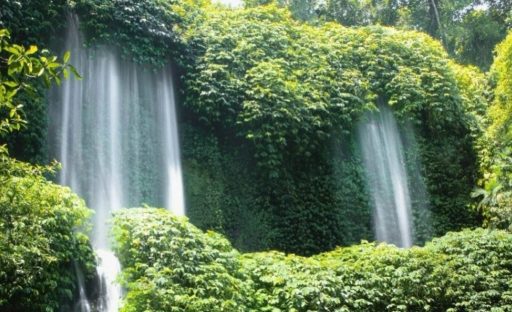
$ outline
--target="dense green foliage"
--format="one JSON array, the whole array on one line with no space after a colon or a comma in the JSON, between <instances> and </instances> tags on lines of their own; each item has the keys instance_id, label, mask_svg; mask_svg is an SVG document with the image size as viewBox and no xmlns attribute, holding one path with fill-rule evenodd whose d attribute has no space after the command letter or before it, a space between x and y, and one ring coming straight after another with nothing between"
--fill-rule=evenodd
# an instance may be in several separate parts
<instances>
[{"instance_id":1,"label":"dense green foliage","mask_svg":"<svg viewBox=\"0 0 512 312\"><path fill-rule=\"evenodd\" d=\"M137 62L156 65L162 65L169 61L169 57L173 57L177 62L181 56L179 52L181 41L180 35L182 31L183 24L194 15L197 8L194 1L185 1L169 0L159 1L151 0L135 1L77 0L74 8L81 18L81 26L90 44L99 44L107 42L119 47L124 56Z\"/></svg>"},{"instance_id":2,"label":"dense green foliage","mask_svg":"<svg viewBox=\"0 0 512 312\"><path fill-rule=\"evenodd\" d=\"M49 42L65 25L65 14L67 6L67 0L0 0L0 28L4 28L9 29L12 33L14 41L23 44L35 44L41 46L46 46Z\"/></svg>"},{"instance_id":3,"label":"dense green foliage","mask_svg":"<svg viewBox=\"0 0 512 312\"><path fill-rule=\"evenodd\" d=\"M19 130L26 121L22 116L21 109L23 106L22 101L35 101L39 100L41 95L38 91L37 87L39 82L43 82L46 87L50 87L51 82L55 82L59 85L63 75L66 79L70 72L79 77L74 68L68 63L69 59L69 52L64 57L64 63L60 63L55 56L51 55L48 50L43 50L38 53L38 48L34 45L27 47L16 44L10 42L10 33L5 29L0 29L0 153L6 153L6 146L3 144L7 134L10 134L14 130Z\"/></svg>"},{"instance_id":4,"label":"dense green foliage","mask_svg":"<svg viewBox=\"0 0 512 312\"><path fill-rule=\"evenodd\" d=\"M122 311L356 311L509 311L512 307L512 235L504 232L480 229L451 233L420 248L401 249L385 244L364 243L321 254L308 258L276 252L266 252L251 254L240 254L232 248L226 239L213 232L203 233L183 219L177 218L165 210L147 209L122 210L115 215L114 228L117 253L124 267L122 279L128 291Z\"/></svg>"},{"instance_id":5,"label":"dense green foliage","mask_svg":"<svg viewBox=\"0 0 512 312\"><path fill-rule=\"evenodd\" d=\"M215 229L226 234L240 250L258 250L273 248L307 255L373 238L370 207L356 138L353 130L363 112L374 107L378 98L391 105L404 128L419 144L407 153L410 164L419 163L429 195L415 201L416 243L422 243L434 234L439 235L478 222L474 212L467 209L470 193L476 178L476 158L473 144L480 130L467 108L483 104L476 91L466 91L466 85L437 42L422 34L379 27L353 29L330 23L314 26L297 23L286 10L271 6L240 10L225 10L197 1L125 1L81 0L73 4L89 44L114 44L128 57L142 63L161 64L171 57L179 63L184 104L182 108L182 138L187 209L192 222L203 229ZM429 200L432 211L432 227L425 226L425 216L417 207L424 207ZM27 146L37 150L43 142L34 142L21 148L13 144L11 148L27 155Z\"/></svg>"},{"instance_id":6,"label":"dense green foliage","mask_svg":"<svg viewBox=\"0 0 512 312\"><path fill-rule=\"evenodd\" d=\"M40 47L49 47L56 37L58 38L66 23L65 15L68 1L64 0L0 0L0 28L5 28L9 30L13 41L19 44L30 45L36 45ZM23 127L2 141L8 145L10 154L20 160L43 164L47 162L46 140L47 126L47 100L45 96L45 88L42 82L32 80L33 94L29 95L23 92L17 96L23 103L23 109L21 113L28 127Z\"/></svg>"},{"instance_id":7,"label":"dense green foliage","mask_svg":"<svg viewBox=\"0 0 512 312\"><path fill-rule=\"evenodd\" d=\"M512 32L497 48L497 56L493 65L491 74L496 86L494 90L494 100L489 109L486 133L482 139L484 147L482 154L482 169L484 173L483 186L475 195L480 196L481 201L480 206L485 216L487 225L492 227L512 229L512 173L510 167L512 152L511 146L512 138L512 127L511 123L512 107Z\"/></svg>"},{"instance_id":8,"label":"dense green foliage","mask_svg":"<svg viewBox=\"0 0 512 312\"><path fill-rule=\"evenodd\" d=\"M77 294L75 265L81 268L91 279L95 265L95 260L87 237L84 233L87 229L90 212L80 198L68 189L48 182L42 175L47 169L37 168L10 160L3 156L0 162L0 311L57 311L63 307L69 307Z\"/></svg>"},{"instance_id":9,"label":"dense green foliage","mask_svg":"<svg viewBox=\"0 0 512 312\"><path fill-rule=\"evenodd\" d=\"M36 39L46 45L65 20L66 8L77 12L88 44L114 44L124 56L137 62L159 66L172 60L177 63L182 93L181 131L187 212L195 226L162 210L141 208L117 212L114 224L115 250L124 267L121 281L128 291L122 311L512 311L512 235L504 231L477 229L448 234L423 246L403 250L390 245L364 242L350 247L336 247L358 243L363 239L373 240L371 210L355 128L364 114L381 104L390 106L399 122L406 148L406 167L421 171L420 185L411 185L416 244L480 222L468 194L479 177L477 151L480 157L483 189L473 193L484 197L479 207L490 227L510 228L512 222L510 132L512 34L498 47L490 81L496 85L493 104L485 116L490 89L485 76L475 67L466 67L450 62L442 44L459 59L485 68L490 62L489 48L503 36L509 14L506 3L491 2L485 11L469 5L470 1L438 1L408 2L326 1L318 8L314 1L291 0L292 12L274 5L258 6L262 1L247 1L248 9L228 10L200 1L151 0L1 1L0 27L10 27L17 42ZM50 169L15 162L6 156L7 148L33 161L43 147L45 103L42 98L45 88L74 72L66 52L62 63L46 50L11 44L7 30L0 30L0 145L0 251L0 311L68 310L77 293L76 268L92 280L95 261L86 235L90 210L68 189L46 181ZM371 25L376 23L426 31L441 42L421 33ZM240 254L231 244L243 251L277 249L281 251ZM31 132L12 135L32 119ZM365 27L350 28L326 20ZM313 23L299 23L292 15ZM196 227L223 233L203 232ZM424 184L429 194L419 191Z\"/></svg>"},{"instance_id":10,"label":"dense green foliage","mask_svg":"<svg viewBox=\"0 0 512 312\"><path fill-rule=\"evenodd\" d=\"M512 34L498 47L490 84L495 84L494 101L486 117L486 104L491 92L485 76L475 67L466 67L450 62L443 46L459 60L486 68L490 62L490 48L503 37L510 20L510 5L501 1L488 1L485 10L468 1L323 1L289 0L292 12L274 5L256 6L269 1L247 1L247 9L227 10L202 1L153 0L1 1L0 27L11 27L15 42L48 44L64 23L67 8L77 13L89 45L114 44L125 57L140 63L160 66L172 59L177 63L183 102L181 135L188 216L200 229L212 229L225 235L203 231L163 210L139 208L117 212L114 224L115 249L124 268L121 280L127 290L124 311L512 311L512 235L504 231L479 229L450 233L421 247L402 249L389 245L364 242L350 247L336 247L358 243L363 239L373 240L371 211L355 129L362 116L382 103L391 107L399 122L406 148L406 166L420 171L429 194L420 194L420 185L411 185L416 244L480 222L468 195L478 177L477 151L481 159L482 189L473 194L484 195L479 207L490 227L511 229L512 202L510 110L512 95ZM29 166L7 158L7 147L19 157L42 161L45 103L42 97L47 86L74 72L66 52L62 63L46 50L11 44L7 30L0 31L0 311L70 310L77 291L76 268L82 269L88 279L94 278L94 257L85 234L90 210L68 189L46 181L50 168ZM372 23L426 31L441 42L415 31L402 31ZM231 244L243 251L279 249L271 252L240 254ZM13 134L28 122L30 132ZM298 22L292 16L312 23Z\"/></svg>"},{"instance_id":11,"label":"dense green foliage","mask_svg":"<svg viewBox=\"0 0 512 312\"><path fill-rule=\"evenodd\" d=\"M488 69L492 62L492 52L495 45L505 37L507 31L512 24L512 5L510 1L490 0L407 0L403 1L391 0L379 1L357 0L292 0L288 1L280 0L244 0L245 5L250 7L274 2L289 8L295 18L315 23L322 21L335 21L347 26L364 26L377 24L412 30L420 30L440 40L451 56L463 63L476 65L484 69Z\"/></svg>"},{"instance_id":12,"label":"dense green foliage","mask_svg":"<svg viewBox=\"0 0 512 312\"><path fill-rule=\"evenodd\" d=\"M152 213L146 213L145 209L129 209L126 213L118 214L113 231L116 241L116 251L124 269L123 278L128 284L128 288L137 290L127 295L126 300L135 302L133 306L125 308L125 311L144 311L148 309L158 311L175 311L179 310L196 311L230 311L237 306L237 302L244 301L248 294L244 292L245 285L237 271L238 262L236 258L237 253L231 247L228 241L211 231L206 235L187 222L179 221L164 210L156 210ZM141 228L135 228L133 222L140 222Z\"/></svg>"},{"instance_id":13,"label":"dense green foliage","mask_svg":"<svg viewBox=\"0 0 512 312\"><path fill-rule=\"evenodd\" d=\"M185 189L187 201L187 216L198 226L203 229L213 229L226 235L232 239L233 244L247 250L260 250L269 248L272 244L271 240L277 230L272 227L272 216L267 208L266 197L261 196L261 192L257 189L257 185L263 185L264 181L250 168L254 168L254 163L246 150L232 146L224 146L221 153L221 143L208 131L202 130L200 127L182 124L180 128L184 143L182 151Z\"/></svg>"},{"instance_id":14,"label":"dense green foliage","mask_svg":"<svg viewBox=\"0 0 512 312\"><path fill-rule=\"evenodd\" d=\"M287 251L309 254L332 248L337 245L354 243L363 238L371 239L371 219L357 152L357 143L351 135L359 117L380 99L392 106L403 125L412 124L416 133L424 175L432 204L434 231L437 235L475 222L474 215L465 208L476 177L476 159L473 145L479 129L466 107L481 106L485 101L470 91L463 91L464 85L475 85L459 78L457 67L450 63L438 43L421 34L378 27L352 29L333 24L327 24L315 27L294 22L285 10L269 6L243 10L209 10L187 34L188 56L185 78L185 106L198 123L213 129L218 138L220 154L214 157L231 159L229 145L252 156L259 170L251 180L259 191L260 209L271 215L270 224L275 231L268 233L271 246ZM419 243L430 236L419 233ZM188 140L186 136L182 141L187 151ZM225 211L230 209L228 204L217 209ZM424 221L419 215L416 221L420 225ZM193 153L186 156L194 159Z\"/></svg>"}]
</instances>

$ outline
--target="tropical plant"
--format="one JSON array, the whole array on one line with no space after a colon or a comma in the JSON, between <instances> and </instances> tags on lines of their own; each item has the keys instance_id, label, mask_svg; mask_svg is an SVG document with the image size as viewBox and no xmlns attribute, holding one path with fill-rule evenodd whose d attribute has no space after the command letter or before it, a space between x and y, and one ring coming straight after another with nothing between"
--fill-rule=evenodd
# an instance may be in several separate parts
<instances>
[{"instance_id":1,"label":"tropical plant","mask_svg":"<svg viewBox=\"0 0 512 312\"><path fill-rule=\"evenodd\" d=\"M391 245L364 242L350 247L340 248L307 258L273 251L239 255L222 236L212 232L202 233L183 218L177 218L164 209L141 208L118 211L114 220L115 249L123 265L123 281L128 291L122 311L365 311L506 311L512 308L512 272L512 235L506 232L481 229L450 233L420 248L401 249Z\"/></svg>"},{"instance_id":2,"label":"tropical plant","mask_svg":"<svg viewBox=\"0 0 512 312\"><path fill-rule=\"evenodd\" d=\"M512 139L511 123L512 91L512 82L511 78L512 68L512 32L496 49L497 55L491 71L492 79L496 85L494 92L494 100L488 111L488 126L482 140L484 147L481 153L481 166L483 174L482 189L477 195L482 194L480 206L486 219L486 224L491 227L506 228L512 229L511 205L512 201L512 169L510 165L512 157L512 150L510 146Z\"/></svg>"},{"instance_id":3,"label":"tropical plant","mask_svg":"<svg viewBox=\"0 0 512 312\"><path fill-rule=\"evenodd\" d=\"M71 72L76 77L80 77L73 66L68 63L70 56L69 52L65 53L62 64L59 62L57 57L50 54L49 51L44 49L40 51L37 46L33 45L26 47L9 42L10 35L8 30L4 29L0 29L0 140L5 139L5 135L15 130L19 130L25 121L21 113L22 103L20 103L17 96L23 93L28 96L37 97L34 85L37 81L43 81L46 87L50 87L52 82L60 84L62 77L68 78ZM6 153L6 145L0 145L0 153Z\"/></svg>"}]
</instances>

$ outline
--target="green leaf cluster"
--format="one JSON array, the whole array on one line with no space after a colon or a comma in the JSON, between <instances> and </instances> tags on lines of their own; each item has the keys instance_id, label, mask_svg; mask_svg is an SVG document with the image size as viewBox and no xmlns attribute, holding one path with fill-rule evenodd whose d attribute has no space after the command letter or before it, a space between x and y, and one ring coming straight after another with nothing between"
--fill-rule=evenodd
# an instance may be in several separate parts
<instances>
[{"instance_id":1,"label":"green leaf cluster","mask_svg":"<svg viewBox=\"0 0 512 312\"><path fill-rule=\"evenodd\" d=\"M36 45L40 47L55 47L57 42L62 38L69 6L67 0L1 0L0 5L0 28L9 29L11 41L24 46ZM34 163L43 164L48 162L48 154L47 129L48 121L47 116L48 100L45 96L46 89L43 82L32 83L33 92L18 92L18 103L23 103L22 119L26 121L26 126L13 133L9 134L8 138L2 139L2 143L6 143L11 155L17 159Z\"/></svg>"},{"instance_id":2,"label":"green leaf cluster","mask_svg":"<svg viewBox=\"0 0 512 312\"><path fill-rule=\"evenodd\" d=\"M10 30L14 41L26 45L31 44L35 44L39 46L48 46L53 36L59 35L66 23L65 15L68 8L68 0L2 0L0 3L1 8L0 13L0 28L5 28Z\"/></svg>"},{"instance_id":3,"label":"green leaf cluster","mask_svg":"<svg viewBox=\"0 0 512 312\"><path fill-rule=\"evenodd\" d=\"M497 46L495 60L491 70L491 82L495 85L492 104L488 107L488 111L485 134L482 139L483 143L483 148L481 153L483 178L481 182L482 187L473 194L481 200L480 205L488 226L512 230L512 169L510 165L512 157L512 82L512 35L510 31L507 38Z\"/></svg>"},{"instance_id":4,"label":"green leaf cluster","mask_svg":"<svg viewBox=\"0 0 512 312\"><path fill-rule=\"evenodd\" d=\"M361 164L357 157L357 144L351 135L364 112L376 108L377 99L389 103L402 126L411 125L418 142L423 175L430 195L434 233L438 235L478 222L475 213L467 209L470 193L477 176L476 139L481 131L477 118L486 100L477 80L482 76L475 68L466 70L477 74L462 74L466 68L450 62L440 43L421 33L400 31L384 27L347 28L333 23L311 25L299 23L291 18L287 10L272 5L241 10L204 10L205 16L190 26L186 36L188 51L184 77L185 107L189 116L214 132L221 143L221 154L227 154L232 145L253 156L258 168L256 183L263 203L260 207L272 216L271 227L279 229L271 245L286 251L308 254L331 248L340 243L354 242L352 237L372 239L367 234L371 221L361 175ZM345 154L344 160L354 165L342 180L336 176L343 161L334 161L340 152ZM360 211L359 226L351 224L349 210ZM342 138L341 148L332 149L333 142ZM341 185L350 187L350 191L339 192Z\"/></svg>"},{"instance_id":5,"label":"green leaf cluster","mask_svg":"<svg viewBox=\"0 0 512 312\"><path fill-rule=\"evenodd\" d=\"M242 275L237 272L239 265L237 254L226 239L213 232L205 234L182 218L176 218L163 209L129 209L116 214L113 232L116 244L115 249L124 269L122 279L128 288L134 291L127 294L126 300L133 303L124 307L122 311L244 311L240 305L249 296L245 291ZM140 224L140 227L134 227L135 222Z\"/></svg>"},{"instance_id":6,"label":"green leaf cluster","mask_svg":"<svg viewBox=\"0 0 512 312\"><path fill-rule=\"evenodd\" d=\"M81 27L84 32L89 44L113 44L118 47L122 54L127 58L143 64L151 64L157 66L164 66L172 56L177 62L180 58L181 40L180 36L184 24L198 9L201 1L153 0L132 1L116 0L77 0L74 4L73 10L81 17Z\"/></svg>"},{"instance_id":7,"label":"green leaf cluster","mask_svg":"<svg viewBox=\"0 0 512 312\"><path fill-rule=\"evenodd\" d=\"M62 78L67 79L71 73L76 77L80 77L73 66L68 63L70 56L69 52L65 53L62 64L57 56L51 55L48 50L44 50L40 51L36 45L32 45L26 47L10 42L10 34L8 30L4 29L0 29L0 144L6 139L6 134L10 133L15 130L19 130L25 121L20 111L23 106L19 101L19 95L23 93L25 100L30 101L39 99L41 95L37 91L38 83L43 82L45 87L49 88L52 83L60 84ZM0 153L5 153L6 149L5 144L0 146Z\"/></svg>"},{"instance_id":8,"label":"green leaf cluster","mask_svg":"<svg viewBox=\"0 0 512 312\"><path fill-rule=\"evenodd\" d=\"M53 168L36 167L15 161L0 155L0 311L58 311L63 308L71 310L72 304L77 295L76 267L81 268L88 279L92 278L95 271L95 259L86 234L88 230L91 211L87 209L84 202L68 188L56 185L46 180L43 175L49 172Z\"/></svg>"},{"instance_id":9,"label":"green leaf cluster","mask_svg":"<svg viewBox=\"0 0 512 312\"><path fill-rule=\"evenodd\" d=\"M506 232L481 229L450 233L429 243L424 247L400 249L390 245L364 242L358 245L341 248L307 258L275 251L244 254L240 254L221 236L212 232L205 233L198 230L183 218L176 218L164 209L125 209L116 214L113 228L116 244L116 252L123 265L123 280L128 291L122 311L246 311L509 311L512 307L512 235Z\"/></svg>"}]
</instances>

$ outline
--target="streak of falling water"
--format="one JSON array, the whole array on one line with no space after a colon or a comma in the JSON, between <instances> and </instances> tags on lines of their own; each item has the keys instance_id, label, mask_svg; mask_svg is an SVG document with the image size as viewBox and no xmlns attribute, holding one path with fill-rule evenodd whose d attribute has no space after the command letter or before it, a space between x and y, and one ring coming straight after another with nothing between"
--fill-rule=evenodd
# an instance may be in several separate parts
<instances>
[{"instance_id":1,"label":"streak of falling water","mask_svg":"<svg viewBox=\"0 0 512 312\"><path fill-rule=\"evenodd\" d=\"M158 96L161 110L162 122L164 126L162 130L164 138L164 142L168 142L171 144L163 144L163 153L165 161L164 167L167 171L166 180L169 190L166 195L165 202L165 207L174 207L173 212L178 215L185 215L184 207L185 208L181 166L176 113L174 102L174 91L167 75L163 72L158 88L159 92Z\"/></svg>"},{"instance_id":2,"label":"streak of falling water","mask_svg":"<svg viewBox=\"0 0 512 312\"><path fill-rule=\"evenodd\" d=\"M51 98L49 134L51 148L56 158L63 164L59 177L59 183L69 186L86 200L88 206L95 210L93 225L92 242L98 257L98 272L104 297L99 304L100 311L118 311L122 291L115 278L121 267L109 247L109 222L112 212L123 207L139 206L143 204L166 207L178 215L184 215L185 211L176 113L171 68L167 67L159 71L122 60L115 49L108 47L85 49L78 27L77 17L70 17L65 49L71 51L71 62L84 77L81 81L72 79L64 82L62 88L55 91Z\"/></svg>"},{"instance_id":3,"label":"streak of falling water","mask_svg":"<svg viewBox=\"0 0 512 312\"><path fill-rule=\"evenodd\" d=\"M365 119L361 121L358 127L358 133L369 190L372 198L374 226L377 240L392 243L401 247L410 247L413 243L412 235L413 231L412 224L411 204L406 167L404 157L404 150L397 124L392 112L387 105L379 105L379 112L368 113Z\"/></svg>"},{"instance_id":4,"label":"streak of falling water","mask_svg":"<svg viewBox=\"0 0 512 312\"><path fill-rule=\"evenodd\" d=\"M99 262L97 270L100 278L99 292L100 296L100 301L97 306L99 311L118 311L120 307L120 303L122 296L122 292L120 287L118 287L115 278L117 276L109 272L109 271L117 273L121 271L121 267L119 262L115 255L110 250L97 249L96 252L98 256Z\"/></svg>"},{"instance_id":5,"label":"streak of falling water","mask_svg":"<svg viewBox=\"0 0 512 312\"><path fill-rule=\"evenodd\" d=\"M84 279L83 273L75 261L74 263L74 267L78 282L79 298L79 300L75 307L75 311L80 312L91 312L91 307L86 295Z\"/></svg>"}]
</instances>

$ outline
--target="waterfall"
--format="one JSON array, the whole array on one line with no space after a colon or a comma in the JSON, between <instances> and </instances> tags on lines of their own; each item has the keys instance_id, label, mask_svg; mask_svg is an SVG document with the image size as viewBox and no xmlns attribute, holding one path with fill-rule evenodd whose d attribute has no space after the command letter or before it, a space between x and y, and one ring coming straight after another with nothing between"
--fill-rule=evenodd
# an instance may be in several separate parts
<instances>
[{"instance_id":1,"label":"waterfall","mask_svg":"<svg viewBox=\"0 0 512 312\"><path fill-rule=\"evenodd\" d=\"M379 105L379 112L368 112L365 117L359 124L357 129L363 161L364 169L367 180L373 211L374 227L377 240L392 243L401 247L410 247L413 243L413 231L410 192L404 154L404 149L397 124L392 112L387 105Z\"/></svg>"},{"instance_id":2,"label":"waterfall","mask_svg":"<svg viewBox=\"0 0 512 312\"><path fill-rule=\"evenodd\" d=\"M49 135L51 147L55 157L63 164L59 176L59 183L66 185L85 199L88 205L95 211L93 223L92 243L98 257L98 273L101 283L100 292L105 295L99 304L100 311L118 311L121 290L114 279L120 269L119 262L110 250L109 237L109 222L112 212L123 207L139 206L143 204L166 207L178 215L184 215L185 210L172 74L170 67L158 70L122 60L116 50L105 46L86 49L78 27L78 19L70 16L68 30L65 41L65 49L71 51L71 62L82 76L83 80L69 79L51 95Z\"/></svg>"}]
</instances>

